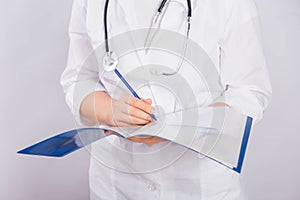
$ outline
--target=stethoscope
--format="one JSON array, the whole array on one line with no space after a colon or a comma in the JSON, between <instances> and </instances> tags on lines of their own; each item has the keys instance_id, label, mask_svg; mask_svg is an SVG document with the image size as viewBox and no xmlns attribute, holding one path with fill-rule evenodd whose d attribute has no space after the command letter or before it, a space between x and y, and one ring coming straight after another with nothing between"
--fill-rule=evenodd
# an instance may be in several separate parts
<instances>
[{"instance_id":1,"label":"stethoscope","mask_svg":"<svg viewBox=\"0 0 300 200\"><path fill-rule=\"evenodd\" d=\"M110 72L114 71L115 73L130 91L134 96L140 99L141 99L129 84L118 70L117 67L119 62L118 59L117 55L109 48L108 35L107 20L107 16L109 0L106 0L105 6L104 9L104 28L105 50L105 54L103 62L103 64L105 71ZM184 59L186 52L187 46L187 42L189 37L190 25L190 19L192 14L191 1L187 0L187 4L188 10L186 22L187 22L187 27L186 31L185 44L184 51L180 61L176 69L173 73L168 73L157 71L152 72L157 75L163 75L168 76L176 74L179 70L180 69ZM162 0L152 20L149 31L147 35L144 47L150 45L151 41L155 35L155 33L151 39L150 37L150 32L152 27L156 24L158 24L158 28L162 19L161 15L167 1L168 0ZM146 183L148 184L148 189L152 191L156 189L155 183L152 181L143 176L137 176L139 177ZM154 114L150 114L151 118L155 120L157 120Z\"/></svg>"},{"instance_id":2,"label":"stethoscope","mask_svg":"<svg viewBox=\"0 0 300 200\"><path fill-rule=\"evenodd\" d=\"M109 0L106 0L104 8L104 27L105 51L106 51L103 62L104 67L105 71L109 72L114 71L118 77L122 80L129 90L133 90L123 77L121 73L117 70L118 63L119 63L117 55L109 48L108 35L107 21L108 13L107 15L108 10ZM157 70L152 72L153 73L157 75L163 75L168 76L176 74L180 69L182 65L186 53L188 38L189 40L189 35L191 24L190 26L190 21L192 14L191 1L187 0L187 6L188 8L186 22L187 23L186 34L184 45L183 55L182 56L175 71L171 73L162 72ZM150 39L150 35L151 29L156 23L159 26L162 19L161 15L166 3L167 3L167 0L162 0L162 1L159 6L156 13L153 18L149 29L145 43L145 47L146 51L149 49L148 47L155 36L155 33Z\"/></svg>"}]
</instances>

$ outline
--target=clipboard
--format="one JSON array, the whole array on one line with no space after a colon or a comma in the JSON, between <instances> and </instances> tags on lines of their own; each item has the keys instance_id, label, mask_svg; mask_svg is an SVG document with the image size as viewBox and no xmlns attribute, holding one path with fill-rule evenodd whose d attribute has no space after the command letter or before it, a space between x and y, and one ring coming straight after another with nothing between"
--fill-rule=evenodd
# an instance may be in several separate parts
<instances>
[{"instance_id":1,"label":"clipboard","mask_svg":"<svg viewBox=\"0 0 300 200\"><path fill-rule=\"evenodd\" d=\"M186 138L188 134L184 134L184 136L178 136L174 137L174 134L165 134L168 133L172 133L179 129L174 122L176 122L177 118L169 119L164 121L163 128L161 129L162 124L153 124L140 128L134 127L124 132L124 130L117 127L85 128L76 129L64 132L39 142L17 152L17 153L22 154L51 157L63 157L68 155L91 144L92 143L107 137L117 137L117 136L105 134L105 130L112 131L121 137L126 138L133 136L152 136L155 128L159 127L161 131L161 134L154 134L156 136L185 147L191 150L201 154L237 172L237 173L241 173L242 168L246 153L247 146L250 135L253 120L251 117L243 115L230 108L226 108L225 112L225 116L222 122L222 127L217 128L209 127L207 122L203 124L180 124L180 130L187 132L191 132L191 130L197 130L197 137L193 134L188 140ZM206 117L208 113L212 113L212 108L201 110L202 117ZM217 108L217 115L225 111ZM210 149L212 142L215 142L215 147Z\"/></svg>"}]
</instances>

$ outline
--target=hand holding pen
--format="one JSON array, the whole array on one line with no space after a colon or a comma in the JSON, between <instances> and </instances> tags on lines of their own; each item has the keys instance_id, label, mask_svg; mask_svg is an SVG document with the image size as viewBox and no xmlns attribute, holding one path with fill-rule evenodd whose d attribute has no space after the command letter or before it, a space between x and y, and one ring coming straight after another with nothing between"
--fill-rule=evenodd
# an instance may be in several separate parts
<instances>
[{"instance_id":1,"label":"hand holding pen","mask_svg":"<svg viewBox=\"0 0 300 200\"><path fill-rule=\"evenodd\" d=\"M154 110L151 105L153 100L147 99L141 100L125 93L121 98L117 100L113 100L111 108L112 118L111 116L112 121L112 125L122 127L137 125L144 125L149 123L154 120L148 114L153 114ZM162 142L165 142L166 140L153 136L133 136L133 137L126 138L132 142L143 143L149 146ZM105 131L106 134L115 135L121 137L113 132L109 131Z\"/></svg>"},{"instance_id":2,"label":"hand holding pen","mask_svg":"<svg viewBox=\"0 0 300 200\"><path fill-rule=\"evenodd\" d=\"M116 69L114 69L115 74L116 74L127 88L132 94L135 97L140 100L142 100L130 85L125 79L120 72ZM154 114L153 113L149 113L150 117L154 120L156 121L157 120ZM150 106L152 102L153 101L151 101Z\"/></svg>"},{"instance_id":3,"label":"hand holding pen","mask_svg":"<svg viewBox=\"0 0 300 200\"><path fill-rule=\"evenodd\" d=\"M153 100L147 99L141 100L132 96L133 95L126 94L122 95L119 99L114 99L109 96L105 91L96 91L86 97L83 101L81 105L80 111L81 115L90 120L96 123L105 124L111 126L117 126L122 127L127 126L134 126L138 125L142 126L147 124L154 120L148 114L153 114L154 110L151 105ZM127 139L133 142L143 143L149 146L158 143L166 141L154 136L144 137L134 136ZM105 134L113 134L115 133L106 130Z\"/></svg>"},{"instance_id":4,"label":"hand holding pen","mask_svg":"<svg viewBox=\"0 0 300 200\"><path fill-rule=\"evenodd\" d=\"M131 95L127 94L123 94L119 99L112 99L111 112L110 112L112 116L110 118L112 121L109 123L112 125L121 127L124 126L140 125L144 125L152 121L153 120L150 115L154 113L154 108L150 105L152 104L152 100L151 99L147 99L141 100Z\"/></svg>"}]
</instances>

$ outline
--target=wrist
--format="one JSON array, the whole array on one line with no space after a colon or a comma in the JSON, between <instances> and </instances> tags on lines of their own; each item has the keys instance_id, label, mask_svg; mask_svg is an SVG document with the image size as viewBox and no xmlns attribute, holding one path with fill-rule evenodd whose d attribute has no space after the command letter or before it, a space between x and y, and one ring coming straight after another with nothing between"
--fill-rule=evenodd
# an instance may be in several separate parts
<instances>
[{"instance_id":1,"label":"wrist","mask_svg":"<svg viewBox=\"0 0 300 200\"><path fill-rule=\"evenodd\" d=\"M93 98L93 107L92 109L94 113L97 123L102 124L106 124L111 125L112 119L112 106L111 108L112 101L111 97L105 92L101 91L102 92L95 92Z\"/></svg>"},{"instance_id":2,"label":"wrist","mask_svg":"<svg viewBox=\"0 0 300 200\"><path fill-rule=\"evenodd\" d=\"M105 107L101 110L103 110L102 115L102 119L104 124L110 125L114 125L113 109L112 105L115 100L109 97L109 100L105 103L106 104L102 106Z\"/></svg>"}]
</instances>

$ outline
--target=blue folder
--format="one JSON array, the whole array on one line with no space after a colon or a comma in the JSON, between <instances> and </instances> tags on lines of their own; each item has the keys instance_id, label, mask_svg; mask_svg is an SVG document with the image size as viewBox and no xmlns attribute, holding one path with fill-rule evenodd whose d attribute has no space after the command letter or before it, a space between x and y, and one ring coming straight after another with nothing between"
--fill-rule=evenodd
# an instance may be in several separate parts
<instances>
[{"instance_id":1,"label":"blue folder","mask_svg":"<svg viewBox=\"0 0 300 200\"><path fill-rule=\"evenodd\" d=\"M105 129L97 128L82 128L80 129L76 129L65 132L52 137L35 144L17 152L17 153L22 154L26 154L42 156L57 157L61 157L65 156L90 144L105 137L110 136L104 133ZM240 173L241 171L246 150L252 124L252 118L247 116L246 124L243 137L237 166L230 169ZM222 164L224 164L216 160L214 160ZM115 132L116 134L120 133Z\"/></svg>"},{"instance_id":2,"label":"blue folder","mask_svg":"<svg viewBox=\"0 0 300 200\"><path fill-rule=\"evenodd\" d=\"M82 148L83 147L92 143L107 136L103 129L95 128L84 128L80 129L76 129L65 132L52 137L35 144L17 152L17 153L22 154L26 154L43 156L56 157L62 157Z\"/></svg>"}]
</instances>

